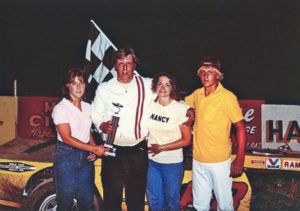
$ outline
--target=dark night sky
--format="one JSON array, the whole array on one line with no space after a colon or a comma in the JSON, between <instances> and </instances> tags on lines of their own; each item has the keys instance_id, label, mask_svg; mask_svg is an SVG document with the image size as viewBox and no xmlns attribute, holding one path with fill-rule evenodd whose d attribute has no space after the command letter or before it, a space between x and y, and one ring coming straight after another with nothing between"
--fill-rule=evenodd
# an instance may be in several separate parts
<instances>
[{"instance_id":1,"label":"dark night sky","mask_svg":"<svg viewBox=\"0 0 300 211\"><path fill-rule=\"evenodd\" d=\"M220 56L223 66L222 70L225 74L224 85L236 93L239 99L264 99L271 103L300 104L300 2L296 0L229 0L153 0L149 1L109 0L82 1L50 0L0 0L0 95L13 95L13 80L18 79L18 95L37 95L58 96L64 72L71 67L84 64L85 47L87 40L89 20L93 19L117 47L132 46L141 60L140 71L143 75L150 76L161 71L171 72L178 79L181 90L190 92L201 85L196 76L197 65L201 56L210 55Z\"/></svg>"}]
</instances>

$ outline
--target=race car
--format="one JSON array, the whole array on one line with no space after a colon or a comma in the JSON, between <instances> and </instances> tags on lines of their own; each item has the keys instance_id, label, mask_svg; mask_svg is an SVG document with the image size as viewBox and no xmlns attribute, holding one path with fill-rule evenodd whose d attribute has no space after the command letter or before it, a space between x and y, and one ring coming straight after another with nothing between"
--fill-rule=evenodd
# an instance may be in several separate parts
<instances>
[{"instance_id":1,"label":"race car","mask_svg":"<svg viewBox=\"0 0 300 211\"><path fill-rule=\"evenodd\" d=\"M36 210L43 211L56 210L56 196L55 187L53 179L53 156L55 149L55 140L42 141L40 140L27 140L20 138L14 140L0 146L0 205L18 208L22 210ZM234 179L233 188L235 207L238 210L249 210L250 205L251 189L246 174L244 174L240 177ZM184 179L182 184L180 205L182 210L192 210L192 188L191 157L190 150L186 150ZM103 191L100 177L101 165L101 160L100 158L95 161L95 189L94 206L95 210L100 210L102 205L102 199ZM213 197L211 204L212 210L216 210L216 202ZM147 202L145 199L145 209L148 210ZM74 200L74 208L76 211L76 200ZM124 202L122 206L125 211L126 207Z\"/></svg>"}]
</instances>

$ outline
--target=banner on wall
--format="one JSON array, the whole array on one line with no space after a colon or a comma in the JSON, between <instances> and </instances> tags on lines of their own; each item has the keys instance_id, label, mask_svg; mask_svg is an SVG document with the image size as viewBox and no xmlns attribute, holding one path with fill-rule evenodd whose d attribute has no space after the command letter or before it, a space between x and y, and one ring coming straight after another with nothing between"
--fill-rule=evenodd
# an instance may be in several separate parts
<instances>
[{"instance_id":1,"label":"banner on wall","mask_svg":"<svg viewBox=\"0 0 300 211\"><path fill-rule=\"evenodd\" d=\"M265 103L265 101L263 100L239 100L240 107L241 107L244 118L246 129L246 149L248 150L260 148L262 147L261 140L261 105ZM235 152L237 148L236 133L235 128L236 127L232 126L231 137L233 144L233 152Z\"/></svg>"},{"instance_id":2,"label":"banner on wall","mask_svg":"<svg viewBox=\"0 0 300 211\"><path fill-rule=\"evenodd\" d=\"M0 145L4 144L16 138L16 127L17 107L17 99L16 97L6 96L1 96L0 99Z\"/></svg>"},{"instance_id":3,"label":"banner on wall","mask_svg":"<svg viewBox=\"0 0 300 211\"><path fill-rule=\"evenodd\" d=\"M300 106L288 105L268 105L262 100L239 100L246 126L246 140L247 138L246 149L248 150L260 148L265 148L276 149L286 143L288 143L292 150L300 151L300 131L299 127L300 121ZM18 98L18 124L17 129L19 137L27 139L41 139L48 140L56 137L54 128L51 117L51 113L54 107L60 98L58 97L34 96L22 96ZM237 146L234 125L232 129L233 152L235 152Z\"/></svg>"},{"instance_id":4,"label":"banner on wall","mask_svg":"<svg viewBox=\"0 0 300 211\"><path fill-rule=\"evenodd\" d=\"M60 98L58 97L33 96L32 96L19 96L18 99L18 136L22 138L29 139L43 139L47 140L52 139L56 137L51 117L51 113L54 107Z\"/></svg>"},{"instance_id":5,"label":"banner on wall","mask_svg":"<svg viewBox=\"0 0 300 211\"><path fill-rule=\"evenodd\" d=\"M295 151L300 151L300 130L299 126L300 122L300 106L294 105L268 105L264 104L262 107L262 147L264 148L277 149L281 146L288 144L291 149Z\"/></svg>"}]
</instances>

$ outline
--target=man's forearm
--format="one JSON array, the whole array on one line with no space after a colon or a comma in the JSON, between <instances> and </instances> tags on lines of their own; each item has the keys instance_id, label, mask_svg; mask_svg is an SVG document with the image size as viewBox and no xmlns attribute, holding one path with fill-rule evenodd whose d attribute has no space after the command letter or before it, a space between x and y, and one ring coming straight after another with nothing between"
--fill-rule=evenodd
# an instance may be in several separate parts
<instances>
[{"instance_id":1,"label":"man's forearm","mask_svg":"<svg viewBox=\"0 0 300 211\"><path fill-rule=\"evenodd\" d=\"M245 155L246 136L245 126L243 121L241 121L235 124L237 131L237 139L238 147L236 157L236 159L244 159Z\"/></svg>"}]
</instances>

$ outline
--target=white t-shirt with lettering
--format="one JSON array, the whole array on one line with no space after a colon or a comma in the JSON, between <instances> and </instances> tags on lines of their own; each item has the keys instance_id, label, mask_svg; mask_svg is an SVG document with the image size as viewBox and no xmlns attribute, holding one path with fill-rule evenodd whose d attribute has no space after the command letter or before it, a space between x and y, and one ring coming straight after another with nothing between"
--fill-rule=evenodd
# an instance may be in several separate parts
<instances>
[{"instance_id":1,"label":"white t-shirt with lettering","mask_svg":"<svg viewBox=\"0 0 300 211\"><path fill-rule=\"evenodd\" d=\"M187 108L186 104L173 100L170 104L166 106L161 105L157 102L153 102L150 106L148 112L147 125L149 132L148 141L148 145L154 144L158 144L160 145L170 143L176 141L182 137L180 129L180 125L185 122L188 118L186 116ZM149 154L149 159L159 163L178 163L183 161L183 157L182 148L174 150L168 151L164 151L154 156L151 154Z\"/></svg>"}]
</instances>

